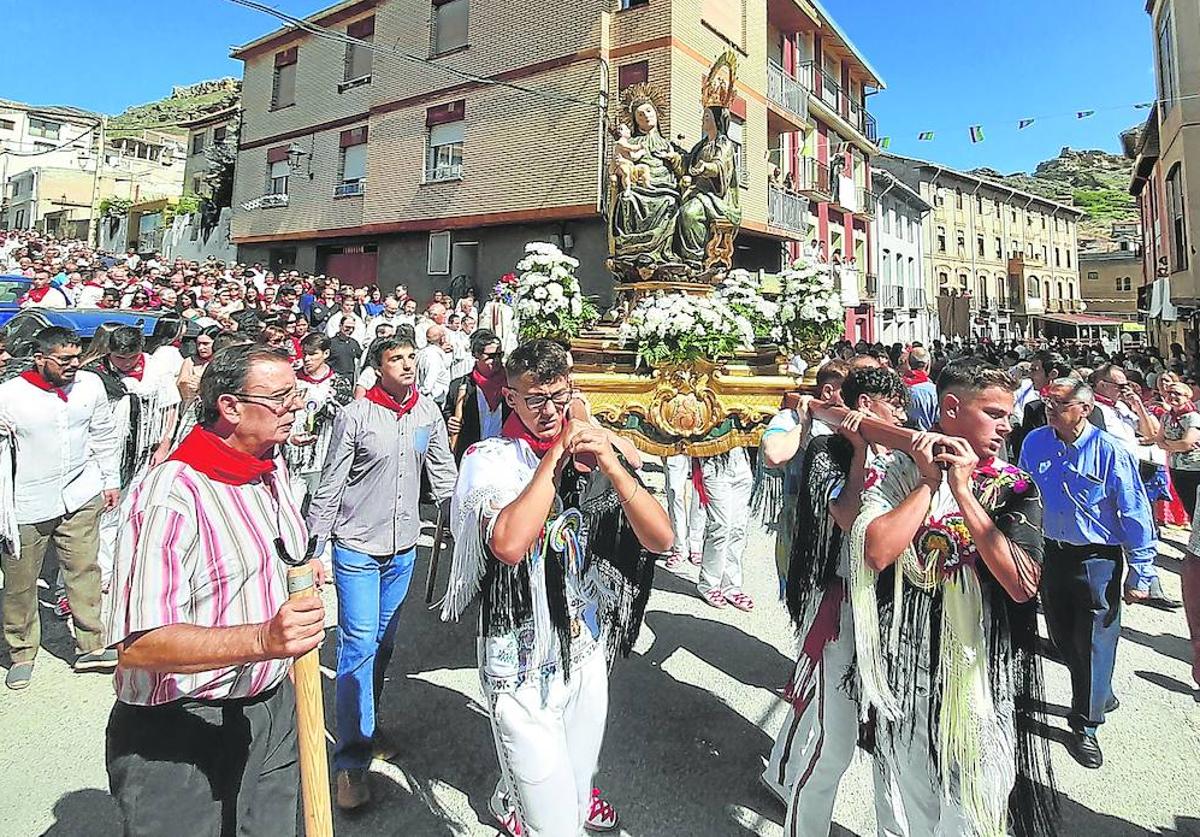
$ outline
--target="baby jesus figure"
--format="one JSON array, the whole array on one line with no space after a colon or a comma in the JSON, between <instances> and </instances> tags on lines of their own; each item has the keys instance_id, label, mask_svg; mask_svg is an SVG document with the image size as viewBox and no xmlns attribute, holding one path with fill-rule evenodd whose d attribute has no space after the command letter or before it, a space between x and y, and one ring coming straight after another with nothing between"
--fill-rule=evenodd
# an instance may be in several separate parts
<instances>
[{"instance_id":1,"label":"baby jesus figure","mask_svg":"<svg viewBox=\"0 0 1200 837\"><path fill-rule=\"evenodd\" d=\"M614 157L611 167L611 179L615 186L623 191L624 195L629 195L633 186L638 183L649 186L649 168L638 163L647 155L646 150L631 140L631 131L628 125L621 123L615 129Z\"/></svg>"}]
</instances>

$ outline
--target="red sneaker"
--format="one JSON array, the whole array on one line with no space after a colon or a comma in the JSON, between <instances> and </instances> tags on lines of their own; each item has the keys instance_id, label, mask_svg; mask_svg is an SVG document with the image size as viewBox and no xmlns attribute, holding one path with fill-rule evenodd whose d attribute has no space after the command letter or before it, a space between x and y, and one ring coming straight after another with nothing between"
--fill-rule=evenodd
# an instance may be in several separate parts
<instances>
[{"instance_id":1,"label":"red sneaker","mask_svg":"<svg viewBox=\"0 0 1200 837\"><path fill-rule=\"evenodd\" d=\"M585 822L585 828L590 831L600 833L614 831L618 827L619 817L614 807L602 798L599 788L592 788L592 798L587 818Z\"/></svg>"}]
</instances>

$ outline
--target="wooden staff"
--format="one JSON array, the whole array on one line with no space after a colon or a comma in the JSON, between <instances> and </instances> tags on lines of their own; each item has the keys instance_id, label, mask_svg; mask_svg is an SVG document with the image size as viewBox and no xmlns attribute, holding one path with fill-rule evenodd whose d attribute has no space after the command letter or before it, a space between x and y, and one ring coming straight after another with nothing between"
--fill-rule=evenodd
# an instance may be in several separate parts
<instances>
[{"instance_id":1,"label":"wooden staff","mask_svg":"<svg viewBox=\"0 0 1200 837\"><path fill-rule=\"evenodd\" d=\"M323 695L319 662L319 648L314 648L295 660L293 670L297 709L297 725L301 783L306 837L332 837L333 831L324 718ZM318 595L312 565L308 562L288 568L287 577L289 599Z\"/></svg>"},{"instance_id":2,"label":"wooden staff","mask_svg":"<svg viewBox=\"0 0 1200 837\"><path fill-rule=\"evenodd\" d=\"M913 443L919 434L918 431L896 426L873 417L865 417L859 427L859 433L870 443L880 445L888 449L911 453ZM815 418L823 421L831 427L839 427L850 411L846 407L830 406L814 400L809 405L809 411Z\"/></svg>"},{"instance_id":3,"label":"wooden staff","mask_svg":"<svg viewBox=\"0 0 1200 837\"><path fill-rule=\"evenodd\" d=\"M466 389L466 381L458 388L453 416L457 421L459 430L449 435L449 446L452 453L457 453L458 439L461 432L464 409Z\"/></svg>"},{"instance_id":4,"label":"wooden staff","mask_svg":"<svg viewBox=\"0 0 1200 837\"><path fill-rule=\"evenodd\" d=\"M441 549L444 541L447 523L447 508L450 500L440 502L436 520L435 531L431 553L426 585L425 599L426 605L432 602L435 586Z\"/></svg>"}]
</instances>

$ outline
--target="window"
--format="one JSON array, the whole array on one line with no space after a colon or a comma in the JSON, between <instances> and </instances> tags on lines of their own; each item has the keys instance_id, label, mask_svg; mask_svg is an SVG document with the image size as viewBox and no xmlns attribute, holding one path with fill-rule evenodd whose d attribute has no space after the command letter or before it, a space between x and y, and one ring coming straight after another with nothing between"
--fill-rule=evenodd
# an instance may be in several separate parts
<instances>
[{"instance_id":1,"label":"window","mask_svg":"<svg viewBox=\"0 0 1200 837\"><path fill-rule=\"evenodd\" d=\"M55 146L51 143L39 142L34 142L33 144L35 152L42 153L50 152L55 150Z\"/></svg>"},{"instance_id":2,"label":"window","mask_svg":"<svg viewBox=\"0 0 1200 837\"><path fill-rule=\"evenodd\" d=\"M961 256L965 251L965 232L961 229L956 230L956 238L957 248Z\"/></svg>"},{"instance_id":3,"label":"window","mask_svg":"<svg viewBox=\"0 0 1200 837\"><path fill-rule=\"evenodd\" d=\"M939 272L939 287L944 288L948 285L948 274L944 272Z\"/></svg>"},{"instance_id":4,"label":"window","mask_svg":"<svg viewBox=\"0 0 1200 837\"><path fill-rule=\"evenodd\" d=\"M289 161L285 160L274 162L270 164L268 178L269 182L268 193L273 194L288 194L288 190L290 173L290 168Z\"/></svg>"},{"instance_id":5,"label":"window","mask_svg":"<svg viewBox=\"0 0 1200 837\"><path fill-rule=\"evenodd\" d=\"M906 230L906 237L909 242L913 244L914 240L916 223L912 221L907 216L903 219Z\"/></svg>"},{"instance_id":6,"label":"window","mask_svg":"<svg viewBox=\"0 0 1200 837\"><path fill-rule=\"evenodd\" d=\"M946 239L946 232L945 227L937 227L937 248L938 252L945 253L947 244Z\"/></svg>"},{"instance_id":7,"label":"window","mask_svg":"<svg viewBox=\"0 0 1200 837\"><path fill-rule=\"evenodd\" d=\"M433 46L434 54L440 54L467 47L468 41L469 0L434 0L433 29Z\"/></svg>"},{"instance_id":8,"label":"window","mask_svg":"<svg viewBox=\"0 0 1200 837\"><path fill-rule=\"evenodd\" d=\"M1062 282L1058 281L1056 284L1057 295L1060 300L1065 298L1064 295L1064 287Z\"/></svg>"},{"instance_id":9,"label":"window","mask_svg":"<svg viewBox=\"0 0 1200 837\"><path fill-rule=\"evenodd\" d=\"M459 100L427 109L426 123L429 130L428 137L428 154L426 164L426 182L461 178L462 174L462 158L464 131L465 101Z\"/></svg>"},{"instance_id":10,"label":"window","mask_svg":"<svg viewBox=\"0 0 1200 837\"><path fill-rule=\"evenodd\" d=\"M191 140L191 155L201 155L204 151L206 137L204 132L198 132L200 133L193 134Z\"/></svg>"},{"instance_id":11,"label":"window","mask_svg":"<svg viewBox=\"0 0 1200 837\"><path fill-rule=\"evenodd\" d=\"M0 119L0 130L15 130L15 121L7 119Z\"/></svg>"},{"instance_id":12,"label":"window","mask_svg":"<svg viewBox=\"0 0 1200 837\"><path fill-rule=\"evenodd\" d=\"M1055 251L1055 267L1061 267L1061 253L1060 248L1056 247L1054 253Z\"/></svg>"},{"instance_id":13,"label":"window","mask_svg":"<svg viewBox=\"0 0 1200 837\"><path fill-rule=\"evenodd\" d=\"M955 188L955 195L956 209L961 210L963 209L963 194L961 188Z\"/></svg>"},{"instance_id":14,"label":"window","mask_svg":"<svg viewBox=\"0 0 1200 837\"><path fill-rule=\"evenodd\" d=\"M1051 285L1048 279L1044 283L1044 297L1047 302L1051 299Z\"/></svg>"},{"instance_id":15,"label":"window","mask_svg":"<svg viewBox=\"0 0 1200 837\"><path fill-rule=\"evenodd\" d=\"M25 229L25 223L26 213L24 209L18 209L16 212L16 216L15 225L17 229Z\"/></svg>"},{"instance_id":16,"label":"window","mask_svg":"<svg viewBox=\"0 0 1200 837\"><path fill-rule=\"evenodd\" d=\"M1020 254L1020 250L1018 242L1016 239L1010 241L1011 246L1010 253L1010 257L1015 257Z\"/></svg>"},{"instance_id":17,"label":"window","mask_svg":"<svg viewBox=\"0 0 1200 837\"><path fill-rule=\"evenodd\" d=\"M369 81L372 73L373 50L372 46L375 20L373 16L350 24L347 29L347 36L366 43L347 42L344 63L344 82L352 82L365 83Z\"/></svg>"},{"instance_id":18,"label":"window","mask_svg":"<svg viewBox=\"0 0 1200 837\"><path fill-rule=\"evenodd\" d=\"M1157 47L1159 95L1164 115L1170 111L1174 104L1177 94L1176 66L1173 25L1173 16L1169 6L1162 15L1157 34Z\"/></svg>"},{"instance_id":19,"label":"window","mask_svg":"<svg viewBox=\"0 0 1200 837\"><path fill-rule=\"evenodd\" d=\"M366 172L368 129L366 125L362 127L341 132L340 139L340 187L335 191L335 195L351 195L362 194L362 185L366 178Z\"/></svg>"},{"instance_id":20,"label":"window","mask_svg":"<svg viewBox=\"0 0 1200 837\"><path fill-rule=\"evenodd\" d=\"M1071 252L1069 248L1066 252L1066 267L1069 268L1072 266Z\"/></svg>"},{"instance_id":21,"label":"window","mask_svg":"<svg viewBox=\"0 0 1200 837\"><path fill-rule=\"evenodd\" d=\"M1041 259L1043 263L1048 263L1048 249L1047 245L1042 245L1041 250Z\"/></svg>"},{"instance_id":22,"label":"window","mask_svg":"<svg viewBox=\"0 0 1200 837\"><path fill-rule=\"evenodd\" d=\"M28 119L28 132L30 136L39 137L47 139L56 140L60 139L60 133L61 127L60 123L53 122L32 117Z\"/></svg>"},{"instance_id":23,"label":"window","mask_svg":"<svg viewBox=\"0 0 1200 837\"><path fill-rule=\"evenodd\" d=\"M999 236L994 239L996 258L998 260L1003 260L1004 257L1002 240Z\"/></svg>"},{"instance_id":24,"label":"window","mask_svg":"<svg viewBox=\"0 0 1200 837\"><path fill-rule=\"evenodd\" d=\"M892 266L890 250L884 249L881 255L882 281L884 285L890 285L892 277Z\"/></svg>"},{"instance_id":25,"label":"window","mask_svg":"<svg viewBox=\"0 0 1200 837\"><path fill-rule=\"evenodd\" d=\"M286 50L275 54L275 64L273 81L271 109L279 109L295 104L296 71L298 58L298 47L294 46Z\"/></svg>"},{"instance_id":26,"label":"window","mask_svg":"<svg viewBox=\"0 0 1200 837\"><path fill-rule=\"evenodd\" d=\"M1040 220L1041 229L1044 231L1047 227L1047 223L1046 218L1044 215L1039 216Z\"/></svg>"},{"instance_id":27,"label":"window","mask_svg":"<svg viewBox=\"0 0 1200 837\"><path fill-rule=\"evenodd\" d=\"M620 8L624 10L648 5L649 0L621 0Z\"/></svg>"},{"instance_id":28,"label":"window","mask_svg":"<svg viewBox=\"0 0 1200 837\"><path fill-rule=\"evenodd\" d=\"M1033 252L1034 246L1032 242L1028 242L1027 245L1027 257L1031 260L1033 257Z\"/></svg>"},{"instance_id":29,"label":"window","mask_svg":"<svg viewBox=\"0 0 1200 837\"><path fill-rule=\"evenodd\" d=\"M982 215L984 211L984 200L982 195L976 195L976 208L978 214Z\"/></svg>"},{"instance_id":30,"label":"window","mask_svg":"<svg viewBox=\"0 0 1200 837\"><path fill-rule=\"evenodd\" d=\"M1040 297L1040 285L1037 276L1030 276L1027 281L1027 295L1031 298L1036 299Z\"/></svg>"},{"instance_id":31,"label":"window","mask_svg":"<svg viewBox=\"0 0 1200 837\"><path fill-rule=\"evenodd\" d=\"M218 126L213 129L213 144L221 144L225 142L227 135L227 127L223 126Z\"/></svg>"},{"instance_id":32,"label":"window","mask_svg":"<svg viewBox=\"0 0 1200 837\"><path fill-rule=\"evenodd\" d=\"M193 194L201 194L203 190L203 174L197 174L192 176L191 190Z\"/></svg>"},{"instance_id":33,"label":"window","mask_svg":"<svg viewBox=\"0 0 1200 837\"><path fill-rule=\"evenodd\" d=\"M1088 271L1087 277L1089 281L1097 281L1099 278L1099 273L1096 271Z\"/></svg>"},{"instance_id":34,"label":"window","mask_svg":"<svg viewBox=\"0 0 1200 837\"><path fill-rule=\"evenodd\" d=\"M886 234L891 234L892 230L892 221L893 211L890 206L881 212L883 232Z\"/></svg>"},{"instance_id":35,"label":"window","mask_svg":"<svg viewBox=\"0 0 1200 837\"><path fill-rule=\"evenodd\" d=\"M985 257L986 253L986 247L985 240L984 236L981 235L977 237L977 255L980 257Z\"/></svg>"},{"instance_id":36,"label":"window","mask_svg":"<svg viewBox=\"0 0 1200 837\"><path fill-rule=\"evenodd\" d=\"M735 176L740 186L748 186L748 176L745 166L744 143L744 121L730 113L727 134L728 138L734 146L734 160Z\"/></svg>"},{"instance_id":37,"label":"window","mask_svg":"<svg viewBox=\"0 0 1200 837\"><path fill-rule=\"evenodd\" d=\"M1010 211L1011 219L1011 223L1016 224L1017 222L1017 214L1015 208L1011 208Z\"/></svg>"},{"instance_id":38,"label":"window","mask_svg":"<svg viewBox=\"0 0 1200 837\"><path fill-rule=\"evenodd\" d=\"M635 84L647 82L649 75L649 66L648 61L641 61L624 65L618 68L618 91L622 91Z\"/></svg>"},{"instance_id":39,"label":"window","mask_svg":"<svg viewBox=\"0 0 1200 837\"><path fill-rule=\"evenodd\" d=\"M1173 272L1185 270L1188 265L1188 251L1187 230L1184 201L1184 184L1181 163L1176 163L1171 169L1166 182L1166 191L1168 230L1170 234L1171 267Z\"/></svg>"},{"instance_id":40,"label":"window","mask_svg":"<svg viewBox=\"0 0 1200 837\"><path fill-rule=\"evenodd\" d=\"M448 275L450 271L451 234L448 230L441 232L433 232L429 233L427 272L432 275Z\"/></svg>"},{"instance_id":41,"label":"window","mask_svg":"<svg viewBox=\"0 0 1200 837\"><path fill-rule=\"evenodd\" d=\"M939 186L936 191L935 198L935 205L939 207L944 206L945 198L945 190Z\"/></svg>"}]
</instances>

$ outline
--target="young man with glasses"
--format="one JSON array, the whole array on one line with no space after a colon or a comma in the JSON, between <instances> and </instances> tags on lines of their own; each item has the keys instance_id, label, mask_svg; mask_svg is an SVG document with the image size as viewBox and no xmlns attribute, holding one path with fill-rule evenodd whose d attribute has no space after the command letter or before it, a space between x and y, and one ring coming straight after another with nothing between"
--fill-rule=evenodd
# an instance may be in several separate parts
<instances>
[{"instance_id":1,"label":"young man with glasses","mask_svg":"<svg viewBox=\"0 0 1200 837\"><path fill-rule=\"evenodd\" d=\"M1050 384L1044 397L1048 426L1031 431L1022 448L1021 466L1037 483L1044 500L1045 565L1042 581L1042 600L1049 635L1070 672L1072 691L1068 751L1084 768L1100 768L1104 760L1096 735L1098 727L1120 705L1112 690L1112 676L1119 633L1123 577L1128 561L1128 577L1123 581L1126 602L1147 600L1158 574L1154 564L1158 550L1151 508L1138 474L1137 461L1119 439L1089 424L1095 401L1090 387L1073 379L1059 379Z\"/></svg>"},{"instance_id":2,"label":"young man with glasses","mask_svg":"<svg viewBox=\"0 0 1200 837\"><path fill-rule=\"evenodd\" d=\"M445 422L437 406L417 391L415 349L408 335L377 340L371 347L372 361L378 371L378 382L336 415L319 486L312 498L307 520L320 549L327 539L332 541L334 577L339 602L336 695L337 739L334 752L336 804L344 810L358 809L371 801L366 772L374 754L390 759L396 752L380 732L376 713L399 625L399 612L409 589L421 525L419 510L422 471L427 474L434 498L439 503L452 493L457 473L448 444Z\"/></svg>"},{"instance_id":3,"label":"young man with glasses","mask_svg":"<svg viewBox=\"0 0 1200 837\"><path fill-rule=\"evenodd\" d=\"M671 549L672 535L667 515L614 448L607 433L592 423L567 418L574 397L566 350L552 341L538 340L519 346L507 360L505 398L511 410L499 437L479 442L466 451L451 507L455 547L447 594L442 603L442 619L458 619L476 597L480 600L478 653L481 678L505 783L515 804L515 821L503 823L507 831L534 837L577 836L602 807L604 829L616 828L616 813L594 793L592 782L603 736L608 704L608 656L630 651L650 591L655 555Z\"/></svg>"},{"instance_id":4,"label":"young man with glasses","mask_svg":"<svg viewBox=\"0 0 1200 837\"><path fill-rule=\"evenodd\" d=\"M13 689L24 689L30 682L41 639L37 587L47 547L53 542L63 572L65 589L73 616L77 649L75 671L111 671L116 663L116 654L104 648L101 620L101 570L98 562L100 513L116 508L120 498L117 467L120 440L104 386L95 374L80 370L81 347L78 336L67 328L47 327L36 335L32 369L0 385L0 431L9 436L14 446L13 508L20 544L16 554L3 550L4 588L3 592L4 636L12 658L5 685Z\"/></svg>"},{"instance_id":5,"label":"young man with glasses","mask_svg":"<svg viewBox=\"0 0 1200 837\"><path fill-rule=\"evenodd\" d=\"M480 330L471 336L470 345L471 354L475 359L474 366L469 373L451 381L445 403L444 412L456 462L460 462L465 451L472 445L482 440L499 436L504 421L511 413L503 394L506 378L499 340L493 332Z\"/></svg>"}]
</instances>

